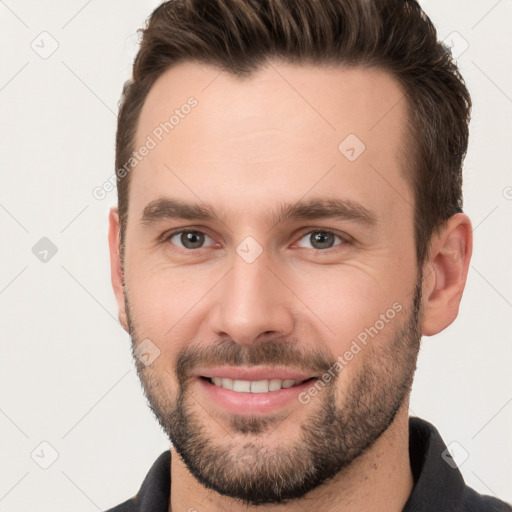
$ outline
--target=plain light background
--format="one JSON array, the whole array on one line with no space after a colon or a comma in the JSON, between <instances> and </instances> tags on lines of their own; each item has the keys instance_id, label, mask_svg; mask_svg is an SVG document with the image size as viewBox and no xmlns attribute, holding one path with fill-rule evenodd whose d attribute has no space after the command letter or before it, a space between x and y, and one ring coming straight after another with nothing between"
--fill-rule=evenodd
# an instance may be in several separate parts
<instances>
[{"instance_id":1,"label":"plain light background","mask_svg":"<svg viewBox=\"0 0 512 512\"><path fill-rule=\"evenodd\" d=\"M114 173L114 145L117 109L123 83L129 77L137 40L136 32L159 2L152 0L66 0L40 1L0 0L0 88L1 130L0 227L1 241L0 290L0 512L17 512L30 510L87 512L107 509L134 495L155 458L170 445L147 406L131 358L129 337L120 326L111 285L107 239L107 213L116 200L115 190L99 201L91 193ZM426 0L422 5L438 28L439 38L449 40L474 101L470 146L465 165L465 210L474 221L474 254L458 320L435 337L424 337L411 402L411 413L433 422L452 451L468 484L480 492L512 501L512 388L511 384L512 334L512 171L512 85L510 68L512 4L511 0Z\"/></svg>"}]
</instances>

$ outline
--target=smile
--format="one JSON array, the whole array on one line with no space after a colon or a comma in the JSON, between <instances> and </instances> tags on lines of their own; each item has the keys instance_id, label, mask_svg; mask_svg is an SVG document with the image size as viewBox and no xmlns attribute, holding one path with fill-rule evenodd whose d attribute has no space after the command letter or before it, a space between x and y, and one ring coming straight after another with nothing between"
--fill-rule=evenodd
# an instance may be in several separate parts
<instances>
[{"instance_id":1,"label":"smile","mask_svg":"<svg viewBox=\"0 0 512 512\"><path fill-rule=\"evenodd\" d=\"M298 380L287 379L283 380L279 379L267 379L254 381L215 377L206 377L210 382L219 387L241 393L265 393L277 391L299 385L310 379Z\"/></svg>"}]
</instances>

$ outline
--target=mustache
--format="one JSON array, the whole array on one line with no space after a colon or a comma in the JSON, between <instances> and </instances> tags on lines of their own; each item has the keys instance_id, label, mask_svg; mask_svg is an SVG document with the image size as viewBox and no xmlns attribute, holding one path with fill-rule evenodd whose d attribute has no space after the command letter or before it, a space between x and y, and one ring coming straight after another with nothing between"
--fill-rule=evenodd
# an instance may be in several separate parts
<instances>
[{"instance_id":1,"label":"mustache","mask_svg":"<svg viewBox=\"0 0 512 512\"><path fill-rule=\"evenodd\" d=\"M335 363L336 359L324 349L320 348L304 349L294 340L279 341L274 340L247 346L243 346L232 340L222 340L209 346L187 345L179 352L176 363L176 374L181 384L189 378L195 368L200 367L221 366L225 365L234 366L279 366L292 367L307 374L315 374L327 372Z\"/></svg>"}]
</instances>

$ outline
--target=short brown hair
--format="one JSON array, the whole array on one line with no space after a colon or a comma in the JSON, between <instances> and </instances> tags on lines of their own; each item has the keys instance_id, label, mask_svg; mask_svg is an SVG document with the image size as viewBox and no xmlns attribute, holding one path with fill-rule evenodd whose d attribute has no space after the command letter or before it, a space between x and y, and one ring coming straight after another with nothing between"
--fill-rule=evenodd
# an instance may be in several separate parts
<instances>
[{"instance_id":1,"label":"short brown hair","mask_svg":"<svg viewBox=\"0 0 512 512\"><path fill-rule=\"evenodd\" d=\"M121 258L124 253L130 173L120 176L119 170L125 168L134 150L136 128L143 104L152 85L161 74L179 62L195 61L213 65L239 78L248 78L272 57L298 64L302 63L376 67L388 72L398 81L407 100L408 122L411 127L410 170L407 174L414 194L415 206L414 216L417 263L421 267L427 257L431 236L449 217L462 210L462 165L467 150L471 102L469 93L448 48L437 40L435 27L415 0L172 0L163 3L154 10L143 29L140 49L134 61L132 79L125 83L120 104L116 141L116 161L120 226Z\"/></svg>"}]
</instances>

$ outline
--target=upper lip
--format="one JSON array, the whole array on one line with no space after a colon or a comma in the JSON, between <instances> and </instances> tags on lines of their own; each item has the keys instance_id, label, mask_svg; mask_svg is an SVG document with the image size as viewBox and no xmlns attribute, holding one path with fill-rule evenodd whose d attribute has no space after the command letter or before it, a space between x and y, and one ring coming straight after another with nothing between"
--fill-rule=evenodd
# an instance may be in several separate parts
<instances>
[{"instance_id":1,"label":"upper lip","mask_svg":"<svg viewBox=\"0 0 512 512\"><path fill-rule=\"evenodd\" d=\"M229 378L235 380L257 381L262 380L270 380L274 379L303 381L314 377L314 375L310 375L287 368L265 367L253 367L249 368L228 366L220 366L216 367L199 369L193 373L198 377L219 378Z\"/></svg>"}]
</instances>

